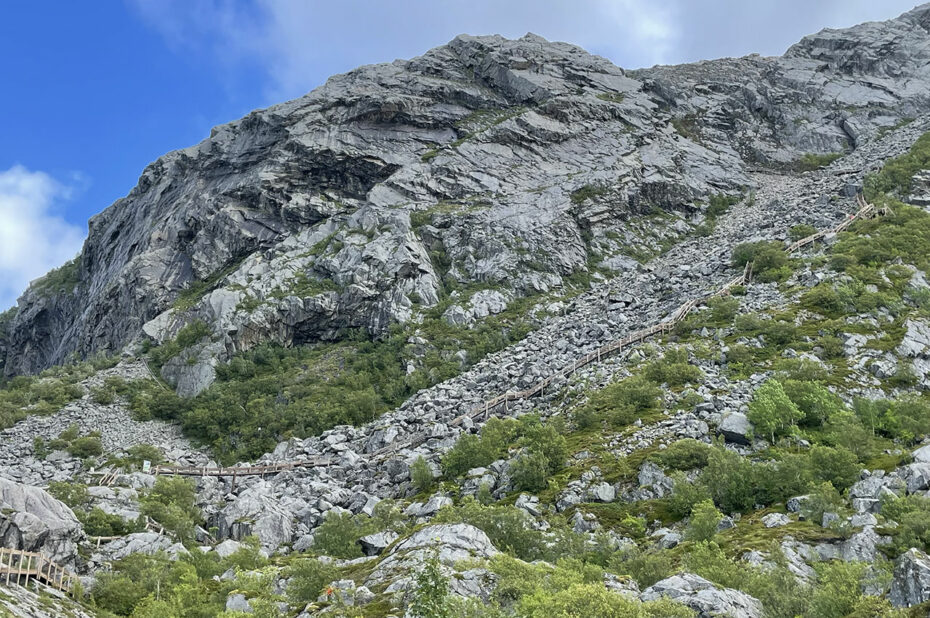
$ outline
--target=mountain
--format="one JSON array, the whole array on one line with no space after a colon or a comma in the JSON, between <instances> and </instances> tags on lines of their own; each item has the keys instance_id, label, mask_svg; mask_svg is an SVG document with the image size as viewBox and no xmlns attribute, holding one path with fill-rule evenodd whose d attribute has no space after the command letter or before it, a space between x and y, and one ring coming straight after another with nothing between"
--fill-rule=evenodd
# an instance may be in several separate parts
<instances>
[{"instance_id":1,"label":"mountain","mask_svg":"<svg viewBox=\"0 0 930 618\"><path fill-rule=\"evenodd\" d=\"M209 139L150 164L131 193L94 218L81 256L30 285L14 310L0 316L0 356L6 378L0 388L0 547L40 553L82 581L35 577L78 598L55 611L128 616L237 615L579 616L902 617L930 610L930 260L930 4L894 19L808 35L779 58L748 57L626 71L575 46L542 39L462 36L417 58L359 68L302 97L214 129ZM44 599L19 588L0 607L41 606Z\"/></svg>"},{"instance_id":2,"label":"mountain","mask_svg":"<svg viewBox=\"0 0 930 618\"><path fill-rule=\"evenodd\" d=\"M6 375L33 373L71 358L118 351L148 336L160 344L187 323L203 319L217 338L208 355L220 360L267 340L287 345L339 339L350 328L380 336L393 322L407 322L440 300L443 280L502 287L506 299L562 287L566 276L589 269L591 254L614 273L629 267L619 256L630 244L604 237L604 229L626 229L625 220L654 208L691 215L712 193L734 193L749 183L745 172L753 166L788 166L808 155L847 152L879 131L926 109L928 101L928 10L924 6L891 21L810 35L779 58L747 57L627 72L577 47L528 35L518 40L463 36L414 60L364 67L334 78L306 96L214 129L209 140L169 154L147 167L133 191L90 221L88 239L77 261L33 284L21 299L11 321L3 366ZM205 366L181 381L184 393L196 393L210 383L212 370ZM450 264L430 258L439 250ZM416 220L433 224L417 230Z\"/></svg>"}]
</instances>

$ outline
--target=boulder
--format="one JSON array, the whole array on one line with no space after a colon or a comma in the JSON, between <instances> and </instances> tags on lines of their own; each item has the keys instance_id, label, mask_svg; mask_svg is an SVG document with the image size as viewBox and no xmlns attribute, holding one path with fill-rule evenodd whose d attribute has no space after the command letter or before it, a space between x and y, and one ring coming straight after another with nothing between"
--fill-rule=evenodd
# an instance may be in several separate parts
<instances>
[{"instance_id":1,"label":"boulder","mask_svg":"<svg viewBox=\"0 0 930 618\"><path fill-rule=\"evenodd\" d=\"M394 546L389 554L382 559L364 583L370 587L381 585L400 576L405 576L416 572L435 550L441 564L450 567L461 561L476 559L488 559L499 553L485 533L476 527L466 524L441 524L426 526Z\"/></svg>"},{"instance_id":2,"label":"boulder","mask_svg":"<svg viewBox=\"0 0 930 618\"><path fill-rule=\"evenodd\" d=\"M700 618L727 616L731 618L761 618L763 611L762 605L757 599L737 590L717 587L710 581L691 573L682 573L662 580L646 589L640 596L642 601L653 601L665 597L685 605L695 610Z\"/></svg>"},{"instance_id":3,"label":"boulder","mask_svg":"<svg viewBox=\"0 0 930 618\"><path fill-rule=\"evenodd\" d=\"M897 559L895 563L889 599L895 607L909 607L930 601L930 556L916 548L911 548Z\"/></svg>"},{"instance_id":4,"label":"boulder","mask_svg":"<svg viewBox=\"0 0 930 618\"><path fill-rule=\"evenodd\" d=\"M359 539L359 544L361 545L363 552L366 556L373 556L381 554L387 547L397 539L399 535L396 532L388 530L365 536Z\"/></svg>"},{"instance_id":5,"label":"boulder","mask_svg":"<svg viewBox=\"0 0 930 618\"><path fill-rule=\"evenodd\" d=\"M751 445L754 433L752 424L748 419L745 414L738 412L729 412L722 417L717 429L717 433L723 436L727 441L744 445Z\"/></svg>"},{"instance_id":6,"label":"boulder","mask_svg":"<svg viewBox=\"0 0 930 618\"><path fill-rule=\"evenodd\" d=\"M912 455L914 462L921 463L930 463L930 444L927 444L913 451Z\"/></svg>"},{"instance_id":7,"label":"boulder","mask_svg":"<svg viewBox=\"0 0 930 618\"><path fill-rule=\"evenodd\" d=\"M761 521L766 528L770 528L784 526L790 524L791 521L787 515L780 513L770 513L761 518Z\"/></svg>"},{"instance_id":8,"label":"boulder","mask_svg":"<svg viewBox=\"0 0 930 618\"><path fill-rule=\"evenodd\" d=\"M73 565L77 556L77 543L83 536L82 526L70 508L40 488L20 484L0 477L0 546L28 551L38 552L63 565Z\"/></svg>"},{"instance_id":9,"label":"boulder","mask_svg":"<svg viewBox=\"0 0 930 618\"><path fill-rule=\"evenodd\" d=\"M142 532L128 535L101 546L99 553L93 556L93 561L98 563L108 560L118 560L133 554L140 554L151 555L163 550L172 557L176 559L178 555L188 553L181 543L175 543L170 537L153 532Z\"/></svg>"},{"instance_id":10,"label":"boulder","mask_svg":"<svg viewBox=\"0 0 930 618\"><path fill-rule=\"evenodd\" d=\"M930 488L930 463L913 463L897 469L895 474L904 481L908 494L910 494Z\"/></svg>"}]
</instances>

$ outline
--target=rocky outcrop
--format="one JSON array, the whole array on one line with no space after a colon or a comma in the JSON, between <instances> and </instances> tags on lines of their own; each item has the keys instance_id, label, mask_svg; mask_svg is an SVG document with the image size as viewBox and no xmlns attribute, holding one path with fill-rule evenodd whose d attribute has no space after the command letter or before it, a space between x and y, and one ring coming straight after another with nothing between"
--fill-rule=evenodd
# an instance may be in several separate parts
<instances>
[{"instance_id":1,"label":"rocky outcrop","mask_svg":"<svg viewBox=\"0 0 930 618\"><path fill-rule=\"evenodd\" d=\"M366 580L366 585L370 587L390 582L388 592L408 589L411 578L431 555L436 556L444 573L450 574L458 562L486 560L499 553L484 532L468 524L442 524L424 527L393 547L388 555L381 560ZM454 594L487 599L492 587L492 575L482 568L471 568L450 578L450 589Z\"/></svg>"},{"instance_id":2,"label":"rocky outcrop","mask_svg":"<svg viewBox=\"0 0 930 618\"><path fill-rule=\"evenodd\" d=\"M662 580L643 591L639 598L644 601L653 601L664 597L683 604L695 610L700 618L707 618L719 616L727 616L733 618L761 618L763 611L762 605L757 599L737 590L717 587L708 580L691 573L683 573Z\"/></svg>"},{"instance_id":3,"label":"rocky outcrop","mask_svg":"<svg viewBox=\"0 0 930 618\"><path fill-rule=\"evenodd\" d=\"M898 607L909 607L930 601L930 556L915 548L912 548L896 559L889 598L892 604Z\"/></svg>"},{"instance_id":4,"label":"rocky outcrop","mask_svg":"<svg viewBox=\"0 0 930 618\"><path fill-rule=\"evenodd\" d=\"M40 488L18 484L0 477L0 546L41 553L57 563L72 566L77 558L77 544L84 535L81 525L70 508Z\"/></svg>"}]
</instances>

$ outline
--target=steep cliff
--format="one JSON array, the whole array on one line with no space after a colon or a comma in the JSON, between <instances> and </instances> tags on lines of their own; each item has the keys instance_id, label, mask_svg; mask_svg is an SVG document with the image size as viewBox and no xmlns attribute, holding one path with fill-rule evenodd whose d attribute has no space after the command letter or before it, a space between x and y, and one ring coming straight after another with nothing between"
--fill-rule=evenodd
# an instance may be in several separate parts
<instances>
[{"instance_id":1,"label":"steep cliff","mask_svg":"<svg viewBox=\"0 0 930 618\"><path fill-rule=\"evenodd\" d=\"M170 339L186 324L202 319L214 334L184 389L193 394L211 382L211 364L265 340L289 344L338 339L358 327L376 337L392 323L412 320L442 297L444 281L502 289L505 299L561 288L566 276L598 267L620 271L629 267L629 247L639 240L624 222L653 208L679 212L695 223L709 194L734 193L749 182L744 172L751 165L790 166L809 153L825 154L853 150L859 141L927 108L930 101L927 31L930 8L921 7L895 20L809 36L779 58L746 57L627 72L574 46L528 35L518 40L462 36L413 60L364 67L334 78L305 97L256 112L213 131L211 137L196 146L168 154L148 167L131 193L91 220L88 239L79 260L31 286L21 299L10 326L3 370L7 375L35 372L70 358L117 351L139 338Z\"/></svg>"}]
</instances>

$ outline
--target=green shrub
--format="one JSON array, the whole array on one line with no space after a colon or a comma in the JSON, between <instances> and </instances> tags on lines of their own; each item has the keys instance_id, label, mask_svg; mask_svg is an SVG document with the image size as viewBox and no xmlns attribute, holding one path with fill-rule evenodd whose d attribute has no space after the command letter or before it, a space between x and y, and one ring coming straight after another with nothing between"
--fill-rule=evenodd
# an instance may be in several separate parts
<instances>
[{"instance_id":1,"label":"green shrub","mask_svg":"<svg viewBox=\"0 0 930 618\"><path fill-rule=\"evenodd\" d=\"M815 478L819 480L829 482L836 488L841 491L845 490L859 479L860 469L856 455L844 448L832 448L827 446L813 445L809 452L810 463Z\"/></svg>"},{"instance_id":2,"label":"green shrub","mask_svg":"<svg viewBox=\"0 0 930 618\"><path fill-rule=\"evenodd\" d=\"M643 376L634 376L609 385L602 389L591 394L587 402L576 411L575 419L581 427L594 425L592 419L605 420L615 426L627 425L644 416L657 410L660 400L661 390L648 379Z\"/></svg>"},{"instance_id":3,"label":"green shrub","mask_svg":"<svg viewBox=\"0 0 930 618\"><path fill-rule=\"evenodd\" d=\"M102 443L98 437L85 436L78 438L72 442L67 448L68 453L79 458L96 457L103 453Z\"/></svg>"},{"instance_id":4,"label":"green shrub","mask_svg":"<svg viewBox=\"0 0 930 618\"><path fill-rule=\"evenodd\" d=\"M435 551L414 574L414 586L408 608L409 615L418 618L452 618L454 614L449 594L449 581L441 571L437 552Z\"/></svg>"},{"instance_id":5,"label":"green shrub","mask_svg":"<svg viewBox=\"0 0 930 618\"><path fill-rule=\"evenodd\" d=\"M611 558L608 566L610 570L619 574L631 576L639 585L643 589L671 575L675 568L674 560L669 552L664 550L658 550L644 551L634 547L622 549Z\"/></svg>"},{"instance_id":6,"label":"green shrub","mask_svg":"<svg viewBox=\"0 0 930 618\"><path fill-rule=\"evenodd\" d=\"M358 540L363 536L375 532L371 520L363 516L354 516L350 513L338 513L331 510L326 516L323 522L314 532L314 541L313 548L315 552L337 558L347 559L360 557L362 553Z\"/></svg>"},{"instance_id":7,"label":"green shrub","mask_svg":"<svg viewBox=\"0 0 930 618\"><path fill-rule=\"evenodd\" d=\"M180 539L189 540L193 539L195 526L201 523L202 517L200 511L195 505L195 490L193 482L183 477L166 477L162 476L157 478L154 487L140 498L141 513L155 520Z\"/></svg>"},{"instance_id":8,"label":"green shrub","mask_svg":"<svg viewBox=\"0 0 930 618\"><path fill-rule=\"evenodd\" d=\"M806 171L812 171L827 166L844 154L842 153L827 153L823 154L813 153L806 153L799 159L794 162L791 166L793 170L801 172Z\"/></svg>"},{"instance_id":9,"label":"green shrub","mask_svg":"<svg viewBox=\"0 0 930 618\"><path fill-rule=\"evenodd\" d=\"M426 492L433 486L434 482L433 472L429 465L424 458L420 455L411 467L410 475L414 487L421 493Z\"/></svg>"},{"instance_id":10,"label":"green shrub","mask_svg":"<svg viewBox=\"0 0 930 618\"><path fill-rule=\"evenodd\" d=\"M52 481L47 488L47 492L54 497L73 509L80 508L89 502L89 495L86 484L57 481Z\"/></svg>"},{"instance_id":11,"label":"green shrub","mask_svg":"<svg viewBox=\"0 0 930 618\"><path fill-rule=\"evenodd\" d=\"M318 560L310 558L303 558L291 564L287 570L287 596L290 603L296 606L304 606L309 603L315 602L326 585L338 578L338 573L334 565L322 563Z\"/></svg>"},{"instance_id":12,"label":"green shrub","mask_svg":"<svg viewBox=\"0 0 930 618\"><path fill-rule=\"evenodd\" d=\"M698 503L711 498L711 494L703 482L692 482L681 472L673 472L671 476L674 482L672 494L665 499L669 513L679 519L687 516Z\"/></svg>"},{"instance_id":13,"label":"green shrub","mask_svg":"<svg viewBox=\"0 0 930 618\"><path fill-rule=\"evenodd\" d=\"M930 169L930 133L925 133L915 141L908 153L886 161L879 173L870 175L865 180L865 193L871 199L882 193L893 193L904 197L910 192L912 179L916 172L923 169Z\"/></svg>"},{"instance_id":14,"label":"green shrub","mask_svg":"<svg viewBox=\"0 0 930 618\"><path fill-rule=\"evenodd\" d=\"M819 427L829 418L843 409L843 402L839 397L817 382L786 379L781 381L784 392L803 414L798 424L808 427Z\"/></svg>"},{"instance_id":15,"label":"green shrub","mask_svg":"<svg viewBox=\"0 0 930 618\"><path fill-rule=\"evenodd\" d=\"M734 267L741 268L753 261L753 277L763 282L779 282L788 278L791 274L790 261L781 244L775 241L759 241L751 243L744 243L736 246L733 250L731 259Z\"/></svg>"},{"instance_id":16,"label":"green shrub","mask_svg":"<svg viewBox=\"0 0 930 618\"><path fill-rule=\"evenodd\" d=\"M141 469L144 461L148 461L154 466L165 462L164 456L160 448L149 444L140 444L129 447L127 450L129 462Z\"/></svg>"},{"instance_id":17,"label":"green shrub","mask_svg":"<svg viewBox=\"0 0 930 618\"><path fill-rule=\"evenodd\" d=\"M86 513L77 511L76 515L81 522L85 533L91 536L122 536L134 532L141 531L144 527L134 522L126 522L120 515L106 513L101 509L96 507Z\"/></svg>"},{"instance_id":18,"label":"green shrub","mask_svg":"<svg viewBox=\"0 0 930 618\"><path fill-rule=\"evenodd\" d=\"M503 550L507 550L520 559L529 561L540 560L554 560L571 552L566 552L563 543L576 541L580 538L559 522L550 522L554 525L549 535L534 529L532 519L524 510L511 506L490 505L486 506L467 496L459 506L453 509L443 509L434 519L434 523L466 523L474 526L486 533L494 546Z\"/></svg>"},{"instance_id":19,"label":"green shrub","mask_svg":"<svg viewBox=\"0 0 930 618\"><path fill-rule=\"evenodd\" d=\"M841 513L844 508L844 502L841 495L830 482L821 482L813 487L809 492L806 500L802 501L801 506L801 512L805 518L819 525L822 521L825 512Z\"/></svg>"},{"instance_id":20,"label":"green shrub","mask_svg":"<svg viewBox=\"0 0 930 618\"><path fill-rule=\"evenodd\" d=\"M808 224L799 224L791 227L789 230L789 235L792 240L797 241L812 235L818 232L817 228Z\"/></svg>"},{"instance_id":21,"label":"green shrub","mask_svg":"<svg viewBox=\"0 0 930 618\"><path fill-rule=\"evenodd\" d=\"M652 362L647 365L644 372L645 377L655 384L666 384L673 388L699 382L704 376L699 367L689 364L687 351L680 349L676 350L668 350L663 358Z\"/></svg>"},{"instance_id":22,"label":"green shrub","mask_svg":"<svg viewBox=\"0 0 930 618\"><path fill-rule=\"evenodd\" d=\"M717 527L724 516L715 508L713 501L708 499L698 503L693 508L691 512L691 518L685 531L684 539L694 541L707 541L713 538L717 531Z\"/></svg>"},{"instance_id":23,"label":"green shrub","mask_svg":"<svg viewBox=\"0 0 930 618\"><path fill-rule=\"evenodd\" d=\"M731 323L736 316L740 307L740 303L738 299L730 297L715 297L708 302L711 320L714 325L725 325Z\"/></svg>"},{"instance_id":24,"label":"green shrub","mask_svg":"<svg viewBox=\"0 0 930 618\"><path fill-rule=\"evenodd\" d=\"M648 457L666 469L686 471L705 467L712 447L696 440L688 438L676 441L664 449L653 454Z\"/></svg>"},{"instance_id":25,"label":"green shrub","mask_svg":"<svg viewBox=\"0 0 930 618\"><path fill-rule=\"evenodd\" d=\"M549 471L549 461L543 454L529 451L522 453L511 461L509 469L514 488L518 491L527 491L534 492L544 489L547 485L546 481Z\"/></svg>"},{"instance_id":26,"label":"green shrub","mask_svg":"<svg viewBox=\"0 0 930 618\"><path fill-rule=\"evenodd\" d=\"M763 435L768 436L774 445L776 436L787 434L804 415L787 395L781 383L776 380L768 380L754 393L753 398L749 405L747 416L757 430Z\"/></svg>"}]
</instances>

